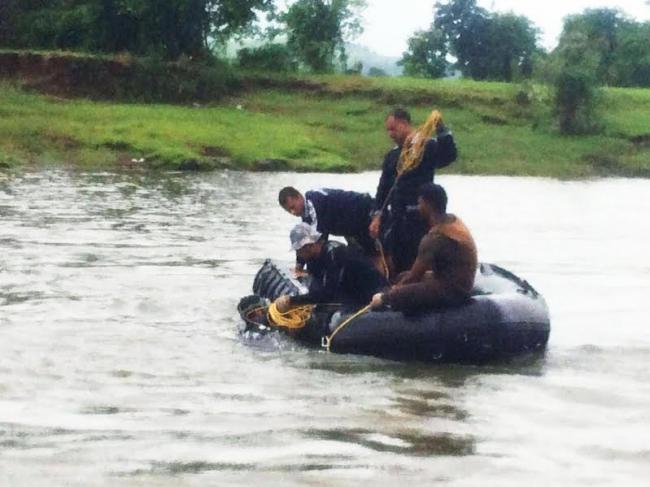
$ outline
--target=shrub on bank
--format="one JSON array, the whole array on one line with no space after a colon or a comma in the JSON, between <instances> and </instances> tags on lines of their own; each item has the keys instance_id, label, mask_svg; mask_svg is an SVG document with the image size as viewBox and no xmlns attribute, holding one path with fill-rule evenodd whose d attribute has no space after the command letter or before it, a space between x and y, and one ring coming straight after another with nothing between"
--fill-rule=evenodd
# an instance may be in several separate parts
<instances>
[{"instance_id":1,"label":"shrub on bank","mask_svg":"<svg viewBox=\"0 0 650 487\"><path fill-rule=\"evenodd\" d=\"M214 58L208 63L194 63L188 58L181 58L178 62L171 63L155 58L145 58L134 62L131 83L127 86L121 86L128 91L124 97L149 102L187 102L216 100L233 93L240 85L239 79L227 64Z\"/></svg>"},{"instance_id":2,"label":"shrub on bank","mask_svg":"<svg viewBox=\"0 0 650 487\"><path fill-rule=\"evenodd\" d=\"M243 48L237 52L238 63L241 68L254 70L278 72L295 73L298 69L298 63L289 49L286 45L278 44L268 44L257 48Z\"/></svg>"},{"instance_id":3,"label":"shrub on bank","mask_svg":"<svg viewBox=\"0 0 650 487\"><path fill-rule=\"evenodd\" d=\"M196 62L188 58L181 58L175 62L167 62L158 57L134 58L128 55L114 57L94 56L82 56L64 53L53 54L15 51L0 52L0 77L22 79L27 86L45 92L68 96L83 96L93 98L129 101L183 103L217 100L231 94L239 88L240 80L228 64L215 58Z\"/></svg>"}]
</instances>

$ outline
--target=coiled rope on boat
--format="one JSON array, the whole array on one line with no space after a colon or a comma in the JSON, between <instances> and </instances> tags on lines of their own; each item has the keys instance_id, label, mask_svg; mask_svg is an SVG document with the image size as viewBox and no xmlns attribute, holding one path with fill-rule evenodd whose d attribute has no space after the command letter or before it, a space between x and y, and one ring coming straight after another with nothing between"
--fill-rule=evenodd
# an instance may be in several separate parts
<instances>
[{"instance_id":1,"label":"coiled rope on boat","mask_svg":"<svg viewBox=\"0 0 650 487\"><path fill-rule=\"evenodd\" d=\"M268 306L267 315L269 321L279 327L286 328L292 330L296 330L304 328L311 317L314 306L309 305L294 307L285 312L280 312L277 307L276 303L272 303Z\"/></svg>"}]
</instances>

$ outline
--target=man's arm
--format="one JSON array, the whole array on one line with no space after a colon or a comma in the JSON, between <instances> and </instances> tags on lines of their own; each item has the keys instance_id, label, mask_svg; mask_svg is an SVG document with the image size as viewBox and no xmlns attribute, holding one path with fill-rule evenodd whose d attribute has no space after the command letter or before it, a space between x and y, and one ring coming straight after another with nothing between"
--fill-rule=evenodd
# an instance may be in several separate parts
<instances>
[{"instance_id":1,"label":"man's arm","mask_svg":"<svg viewBox=\"0 0 650 487\"><path fill-rule=\"evenodd\" d=\"M334 249L333 255L329 255L327 260L326 267L322 280L319 282L314 280L310 286L309 293L291 297L290 302L290 306L295 306L307 304L328 303L333 301L336 296L343 276L344 266L344 261L342 254L342 249Z\"/></svg>"},{"instance_id":2,"label":"man's arm","mask_svg":"<svg viewBox=\"0 0 650 487\"><path fill-rule=\"evenodd\" d=\"M432 266L437 250L438 239L430 234L426 234L419 243L417 257L412 267L406 274L396 285L402 285L411 284L422 280L426 272L432 269Z\"/></svg>"},{"instance_id":3,"label":"man's arm","mask_svg":"<svg viewBox=\"0 0 650 487\"><path fill-rule=\"evenodd\" d=\"M394 150L385 155L382 167L382 171L376 194L374 201L374 208L375 212L381 211L383 207L393 184L394 176L391 161L391 156Z\"/></svg>"},{"instance_id":4,"label":"man's arm","mask_svg":"<svg viewBox=\"0 0 650 487\"><path fill-rule=\"evenodd\" d=\"M304 276L308 274L305 270L305 267L306 263L296 255L296 260L294 268L294 277L299 277Z\"/></svg>"},{"instance_id":5,"label":"man's arm","mask_svg":"<svg viewBox=\"0 0 650 487\"><path fill-rule=\"evenodd\" d=\"M373 211L371 222L368 231L371 237L375 239L379 238L380 227L382 214L381 214L394 182L395 176L390 159L393 151L390 151L385 157L382 168L382 171L374 200Z\"/></svg>"},{"instance_id":6,"label":"man's arm","mask_svg":"<svg viewBox=\"0 0 650 487\"><path fill-rule=\"evenodd\" d=\"M443 168L449 165L457 159L457 149L452 132L448 130L443 126L438 130L437 139L437 155L436 153L437 168Z\"/></svg>"},{"instance_id":7,"label":"man's arm","mask_svg":"<svg viewBox=\"0 0 650 487\"><path fill-rule=\"evenodd\" d=\"M431 139L426 143L421 166L427 170L440 169L446 167L456 160L457 156L457 148L452 134L444 128L439 132L436 138Z\"/></svg>"},{"instance_id":8,"label":"man's arm","mask_svg":"<svg viewBox=\"0 0 650 487\"><path fill-rule=\"evenodd\" d=\"M430 266L419 257L415 261L412 267L397 283L398 286L403 285L419 282L422 280L426 272L431 269Z\"/></svg>"}]
</instances>

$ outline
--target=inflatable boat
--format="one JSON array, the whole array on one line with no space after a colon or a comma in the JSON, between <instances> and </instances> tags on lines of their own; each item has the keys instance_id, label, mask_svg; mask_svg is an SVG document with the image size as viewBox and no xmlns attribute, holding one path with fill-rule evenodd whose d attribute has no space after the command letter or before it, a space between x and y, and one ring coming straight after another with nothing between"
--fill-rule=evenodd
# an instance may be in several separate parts
<instances>
[{"instance_id":1,"label":"inflatable boat","mask_svg":"<svg viewBox=\"0 0 650 487\"><path fill-rule=\"evenodd\" d=\"M480 363L505 360L521 355L538 354L544 351L550 334L550 320L547 306L544 299L529 283L497 265L482 263L478 268L472 296L463 304L454 308L437 309L411 315L388 310L366 312L349 320L351 313L329 306L315 308L307 325L292 336L298 340L315 345L323 344L330 352L368 355L395 360L449 363ZM295 295L307 292L308 281L295 279L272 261L266 260L258 272L253 283L254 295L243 298L240 302L238 309L246 324L242 332L262 334L277 330L262 311L272 301L284 294Z\"/></svg>"}]
</instances>

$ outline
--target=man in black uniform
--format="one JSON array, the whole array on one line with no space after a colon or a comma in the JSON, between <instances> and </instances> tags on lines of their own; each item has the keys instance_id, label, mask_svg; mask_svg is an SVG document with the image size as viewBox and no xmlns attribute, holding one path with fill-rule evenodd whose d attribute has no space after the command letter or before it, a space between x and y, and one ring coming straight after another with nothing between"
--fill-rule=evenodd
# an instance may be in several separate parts
<instances>
[{"instance_id":1,"label":"man in black uniform","mask_svg":"<svg viewBox=\"0 0 650 487\"><path fill-rule=\"evenodd\" d=\"M320 233L326 237L330 235L345 237L349 244L357 245L366 255L372 255L375 250L374 240L369 236L368 229L374 206L374 202L369 194L326 188L308 191L303 195L293 187L289 186L284 188L279 192L278 199L280 204L286 211L312 226Z\"/></svg>"},{"instance_id":2,"label":"man in black uniform","mask_svg":"<svg viewBox=\"0 0 650 487\"><path fill-rule=\"evenodd\" d=\"M456 159L457 151L452 134L442 126L438 128L436 136L427 141L421 163L398 178L397 168L403 146L411 143L415 134L410 115L405 109L397 108L387 116L385 124L388 135L397 145L386 154L375 200L375 209L369 231L372 238L380 238L391 263L391 275L396 275L410 268L416 258L419 243L427 230L426 223L422 221L417 212L417 193L422 184L433 182L435 169L446 167Z\"/></svg>"},{"instance_id":3,"label":"man in black uniform","mask_svg":"<svg viewBox=\"0 0 650 487\"><path fill-rule=\"evenodd\" d=\"M312 278L308 294L290 297L282 296L275 301L279 312L286 312L290 307L307 304L330 303L342 303L347 307L355 309L369 304L374 294L383 290L388 286L388 281L381 273L377 271L370 261L361 254L341 243L323 241L320 234L311 226L304 222L295 226L290 233L292 248L305 263Z\"/></svg>"}]
</instances>

